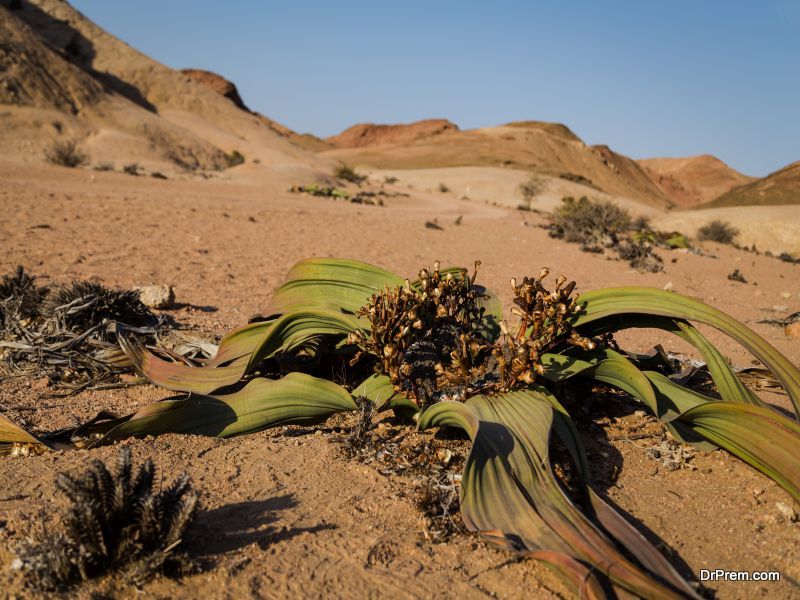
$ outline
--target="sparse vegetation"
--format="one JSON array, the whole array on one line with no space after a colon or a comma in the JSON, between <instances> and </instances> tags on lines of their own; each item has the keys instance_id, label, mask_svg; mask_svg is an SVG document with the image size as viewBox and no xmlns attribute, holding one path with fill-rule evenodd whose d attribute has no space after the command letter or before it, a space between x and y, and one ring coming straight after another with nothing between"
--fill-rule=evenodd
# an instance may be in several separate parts
<instances>
[{"instance_id":1,"label":"sparse vegetation","mask_svg":"<svg viewBox=\"0 0 800 600\"><path fill-rule=\"evenodd\" d=\"M167 180L168 178L167 176L160 172L158 171L154 171L156 172L151 173L151 177L154 178L163 180Z\"/></svg>"},{"instance_id":2,"label":"sparse vegetation","mask_svg":"<svg viewBox=\"0 0 800 600\"><path fill-rule=\"evenodd\" d=\"M137 176L140 174L140 167L138 163L131 163L123 166L123 172L128 175Z\"/></svg>"},{"instance_id":3,"label":"sparse vegetation","mask_svg":"<svg viewBox=\"0 0 800 600\"><path fill-rule=\"evenodd\" d=\"M234 150L231 152L226 154L225 157L227 168L231 168L242 164L245 162L245 158L238 150Z\"/></svg>"},{"instance_id":4,"label":"sparse vegetation","mask_svg":"<svg viewBox=\"0 0 800 600\"><path fill-rule=\"evenodd\" d=\"M535 174L531 174L527 180L519 185L518 190L523 199L523 203L517 207L521 210L531 211L532 201L544 190L545 182L543 178Z\"/></svg>"},{"instance_id":5,"label":"sparse vegetation","mask_svg":"<svg viewBox=\"0 0 800 600\"><path fill-rule=\"evenodd\" d=\"M358 173L351 167L342 163L335 169L333 174L335 178L359 185L365 181L367 177Z\"/></svg>"},{"instance_id":6,"label":"sparse vegetation","mask_svg":"<svg viewBox=\"0 0 800 600\"><path fill-rule=\"evenodd\" d=\"M631 239L621 241L617 248L619 257L637 270L649 272L658 272L663 271L663 259L654 252L653 244L644 239L636 240Z\"/></svg>"},{"instance_id":7,"label":"sparse vegetation","mask_svg":"<svg viewBox=\"0 0 800 600\"><path fill-rule=\"evenodd\" d=\"M103 172L113 172L115 169L114 164L109 162L103 162L96 165L93 170Z\"/></svg>"},{"instance_id":8,"label":"sparse vegetation","mask_svg":"<svg viewBox=\"0 0 800 600\"><path fill-rule=\"evenodd\" d=\"M577 200L571 197L562 198L562 204L552 213L550 233L553 237L562 238L571 243L579 243L584 251L595 252L601 252L605 248L614 246L618 243L620 235L629 229L631 218L628 211L609 201L590 199L584 196Z\"/></svg>"},{"instance_id":9,"label":"sparse vegetation","mask_svg":"<svg viewBox=\"0 0 800 600\"><path fill-rule=\"evenodd\" d=\"M57 488L70 499L71 505L63 517L63 530L48 532L21 547L19 553L24 572L31 587L40 592L63 591L75 584L111 571L119 572L134 585L141 585L157 573L167 570L178 573L186 568L188 561L178 548L198 506L199 494L192 489L189 477L183 474L161 491L154 493L155 465L148 459L135 473L132 469L130 449L125 447L120 451L117 463L110 469L99 460L93 460L91 466L80 478L61 473L56 480Z\"/></svg>"},{"instance_id":10,"label":"sparse vegetation","mask_svg":"<svg viewBox=\"0 0 800 600\"><path fill-rule=\"evenodd\" d=\"M733 281L746 284L747 280L746 279L739 269L735 269L734 271L727 276L727 279Z\"/></svg>"},{"instance_id":11,"label":"sparse vegetation","mask_svg":"<svg viewBox=\"0 0 800 600\"><path fill-rule=\"evenodd\" d=\"M81 150L77 141L73 140L55 140L45 153L45 156L49 163L70 168L76 168L85 165L88 161L88 156Z\"/></svg>"},{"instance_id":12,"label":"sparse vegetation","mask_svg":"<svg viewBox=\"0 0 800 600\"><path fill-rule=\"evenodd\" d=\"M698 231L698 239L702 241L710 241L725 244L733 244L740 231L728 223L720 220L714 220L701 227Z\"/></svg>"},{"instance_id":13,"label":"sparse vegetation","mask_svg":"<svg viewBox=\"0 0 800 600\"><path fill-rule=\"evenodd\" d=\"M440 182L438 185L438 191L441 193L446 193L450 191L449 187L444 183Z\"/></svg>"},{"instance_id":14,"label":"sparse vegetation","mask_svg":"<svg viewBox=\"0 0 800 600\"><path fill-rule=\"evenodd\" d=\"M389 184L393 184L398 182L399 180L397 177L393 176L385 176L384 179L384 183Z\"/></svg>"}]
</instances>

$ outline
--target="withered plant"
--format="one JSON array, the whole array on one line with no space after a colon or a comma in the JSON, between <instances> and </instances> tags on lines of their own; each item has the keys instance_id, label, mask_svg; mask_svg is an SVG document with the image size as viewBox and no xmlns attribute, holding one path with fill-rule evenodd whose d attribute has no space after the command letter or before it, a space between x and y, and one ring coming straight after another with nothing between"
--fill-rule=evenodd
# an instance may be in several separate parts
<instances>
[{"instance_id":1,"label":"withered plant","mask_svg":"<svg viewBox=\"0 0 800 600\"><path fill-rule=\"evenodd\" d=\"M7 374L37 374L47 376L52 384L69 393L90 387L117 385L118 375L132 371L132 363L118 343L118 327L122 327L144 343L153 343L164 323L141 302L138 291L110 289L92 281L75 281L66 285L38 286L35 279L20 266L13 274L4 276L0 284L0 372Z\"/></svg>"},{"instance_id":2,"label":"withered plant","mask_svg":"<svg viewBox=\"0 0 800 600\"><path fill-rule=\"evenodd\" d=\"M486 372L485 357L490 354L490 344L481 330L485 308L478 304L482 296L474 286L478 265L477 261L472 277L465 268L455 272L443 273L437 261L431 270L425 268L420 271L418 282L413 286L407 279L403 285L385 288L380 292L372 295L368 302L356 315L368 318L371 325L369 332L358 330L352 332L348 340L362 349L350 363L355 364L365 352L377 357L375 372L389 376L396 392L408 392L423 406L446 397L464 398L470 389Z\"/></svg>"},{"instance_id":3,"label":"withered plant","mask_svg":"<svg viewBox=\"0 0 800 600\"><path fill-rule=\"evenodd\" d=\"M69 498L71 505L62 517L64 527L31 540L20 549L19 556L29 584L39 591L62 590L110 571L119 571L135 585L142 584L159 572L185 568L187 561L185 555L177 551L186 530L195 515L199 500L199 494L192 489L189 477L183 474L160 492L154 492L155 466L149 459L135 472L132 468L130 450L125 446L120 452L116 464L109 468L99 460L94 460L88 470L77 478L61 472L56 481L57 488Z\"/></svg>"}]
</instances>

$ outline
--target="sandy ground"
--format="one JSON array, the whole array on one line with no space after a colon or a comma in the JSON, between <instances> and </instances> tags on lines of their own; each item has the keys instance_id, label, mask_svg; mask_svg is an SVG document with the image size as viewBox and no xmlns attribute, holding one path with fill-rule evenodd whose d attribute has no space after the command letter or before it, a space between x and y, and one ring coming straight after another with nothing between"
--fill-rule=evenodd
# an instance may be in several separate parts
<instances>
[{"instance_id":1,"label":"sandy ground","mask_svg":"<svg viewBox=\"0 0 800 600\"><path fill-rule=\"evenodd\" d=\"M749 247L755 245L757 249L763 252L768 250L776 255L786 251L796 257L800 255L800 205L761 206L747 206L703 209L701 210L674 212L655 219L653 224L663 229L684 231L689 235L694 235L698 228L713 220L720 220L728 222L740 231L736 240L739 245Z\"/></svg>"},{"instance_id":2,"label":"sandy ground","mask_svg":"<svg viewBox=\"0 0 800 600\"><path fill-rule=\"evenodd\" d=\"M508 300L508 278L537 272L543 264L578 281L579 290L622 285L665 287L705 300L748 324L797 364L800 359L800 341L786 338L779 328L756 323L761 318L800 310L800 266L716 245L704 248L719 258L664 251L666 273L640 274L623 263L579 252L575 246L548 238L540 217L448 193L407 188L405 180L387 188L413 195L388 199L385 207L360 206L286 193L288 177L253 186L218 180L174 181L0 162L0 268L4 272L20 264L55 281L94 276L115 287L168 282L176 287L179 306L171 315L207 336L221 335L264 308L290 265L307 256L357 257L408 275L433 262L470 265L475 258L483 262L478 279ZM144 586L146 598L412 597L566 597L564 587L547 571L531 561L518 562L469 534L438 545L424 539L420 515L410 499L411 476L382 476L376 468L347 459L335 439L348 427L346 418L314 429L289 428L228 440L173 435L129 442L137 459L152 457L169 480L185 468L204 495L198 528L186 544L208 567L178 583L161 577ZM782 571L779 583L712 583L720 598L794 598L800 591L800 525L782 519L775 502L793 503L778 486L722 451L696 456L696 470L667 471L644 453L653 440L615 440L642 424L631 407L613 405L576 415L586 432L596 489L617 504L641 530L657 539L687 577L696 577L703 568ZM65 505L52 483L58 471L79 472L91 457L109 458L116 450L104 449L0 460L0 598L26 596L10 566L15 546L43 511ZM71 399L47 399L45 382L16 379L0 382L0 404L39 428L62 427L106 409L123 413L168 394L151 387L85 393ZM646 350L658 341L682 350L675 340L641 331L620 338L630 350ZM714 333L710 337L736 365L750 365L748 354ZM106 593L117 597L141 597L138 592L105 581L78 594ZM726 279L734 267L742 270L748 285ZM772 394L767 399L787 408L787 398ZM441 231L424 227L433 218L445 229Z\"/></svg>"}]
</instances>

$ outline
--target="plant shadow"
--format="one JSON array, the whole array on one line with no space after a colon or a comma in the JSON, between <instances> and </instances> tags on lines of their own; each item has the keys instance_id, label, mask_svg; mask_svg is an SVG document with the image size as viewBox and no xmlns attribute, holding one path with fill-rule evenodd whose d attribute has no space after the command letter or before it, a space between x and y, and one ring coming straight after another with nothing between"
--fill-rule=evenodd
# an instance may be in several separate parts
<instances>
[{"instance_id":1,"label":"plant shadow","mask_svg":"<svg viewBox=\"0 0 800 600\"><path fill-rule=\"evenodd\" d=\"M309 527L278 527L274 525L279 519L281 512L296 507L298 503L292 494L286 494L261 500L250 501L228 504L215 509L199 512L193 532L187 535L186 548L196 558L207 558L237 550L255 544L264 549L277 542L288 540L305 533L314 533L325 530L336 529L335 525L323 523Z\"/></svg>"}]
</instances>

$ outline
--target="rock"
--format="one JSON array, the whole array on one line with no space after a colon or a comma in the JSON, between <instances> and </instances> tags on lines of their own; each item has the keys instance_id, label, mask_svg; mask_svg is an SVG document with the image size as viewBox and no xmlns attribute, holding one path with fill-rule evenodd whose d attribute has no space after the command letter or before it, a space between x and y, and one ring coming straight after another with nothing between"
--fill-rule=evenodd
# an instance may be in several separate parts
<instances>
[{"instance_id":1,"label":"rock","mask_svg":"<svg viewBox=\"0 0 800 600\"><path fill-rule=\"evenodd\" d=\"M800 321L795 322L786 325L784 330L785 336L793 338L800 339Z\"/></svg>"},{"instance_id":2,"label":"rock","mask_svg":"<svg viewBox=\"0 0 800 600\"><path fill-rule=\"evenodd\" d=\"M181 72L196 81L215 92L229 99L239 108L249 112L249 110L242 100L235 85L231 82L220 76L212 72L198 69L183 69Z\"/></svg>"},{"instance_id":3,"label":"rock","mask_svg":"<svg viewBox=\"0 0 800 600\"><path fill-rule=\"evenodd\" d=\"M776 502L775 505L779 513L790 522L795 522L798 518L798 516L795 512L790 506L783 502Z\"/></svg>"},{"instance_id":4,"label":"rock","mask_svg":"<svg viewBox=\"0 0 800 600\"><path fill-rule=\"evenodd\" d=\"M163 309L173 307L175 300L175 296L173 288L167 285L155 285L151 286L143 286L135 288L139 291L141 302L150 308Z\"/></svg>"}]
</instances>

